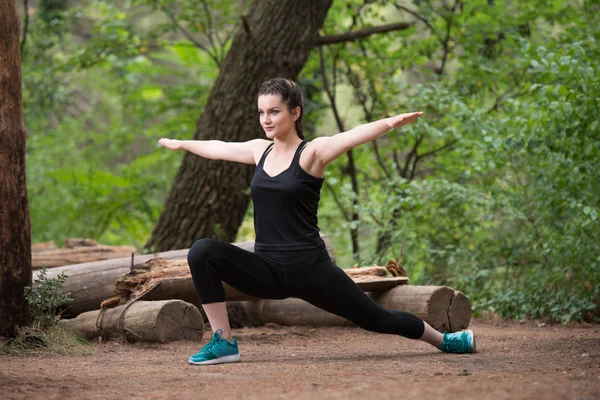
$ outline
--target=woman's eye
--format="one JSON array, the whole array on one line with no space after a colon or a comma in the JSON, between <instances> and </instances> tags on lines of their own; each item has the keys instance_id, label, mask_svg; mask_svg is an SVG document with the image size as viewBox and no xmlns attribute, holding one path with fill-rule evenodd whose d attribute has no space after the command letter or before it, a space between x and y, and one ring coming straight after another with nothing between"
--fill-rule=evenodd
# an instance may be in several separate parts
<instances>
[{"instance_id":1,"label":"woman's eye","mask_svg":"<svg viewBox=\"0 0 600 400\"><path fill-rule=\"evenodd\" d=\"M279 111L272 111L272 115L273 114L275 115L279 113Z\"/></svg>"}]
</instances>

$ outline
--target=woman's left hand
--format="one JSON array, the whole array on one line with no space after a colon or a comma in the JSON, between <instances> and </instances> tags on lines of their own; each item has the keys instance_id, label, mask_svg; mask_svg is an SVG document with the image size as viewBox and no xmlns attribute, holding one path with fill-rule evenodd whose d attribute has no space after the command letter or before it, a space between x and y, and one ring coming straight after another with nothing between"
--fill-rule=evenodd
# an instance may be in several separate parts
<instances>
[{"instance_id":1,"label":"woman's left hand","mask_svg":"<svg viewBox=\"0 0 600 400\"><path fill-rule=\"evenodd\" d=\"M402 127L403 126L413 122L424 113L422 112L413 112L411 113L406 113L395 116L388 119L388 123L390 127L390 129Z\"/></svg>"}]
</instances>

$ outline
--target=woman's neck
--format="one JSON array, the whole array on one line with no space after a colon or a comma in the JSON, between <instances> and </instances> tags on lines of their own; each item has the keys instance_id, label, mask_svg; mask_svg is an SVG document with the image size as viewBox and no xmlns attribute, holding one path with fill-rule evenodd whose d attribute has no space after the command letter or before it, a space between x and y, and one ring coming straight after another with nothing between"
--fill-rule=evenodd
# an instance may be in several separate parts
<instances>
[{"instance_id":1,"label":"woman's neck","mask_svg":"<svg viewBox=\"0 0 600 400\"><path fill-rule=\"evenodd\" d=\"M287 135L283 137L278 137L274 138L274 150L278 153L286 153L290 151L295 151L299 145L303 141L297 134L295 130Z\"/></svg>"}]
</instances>

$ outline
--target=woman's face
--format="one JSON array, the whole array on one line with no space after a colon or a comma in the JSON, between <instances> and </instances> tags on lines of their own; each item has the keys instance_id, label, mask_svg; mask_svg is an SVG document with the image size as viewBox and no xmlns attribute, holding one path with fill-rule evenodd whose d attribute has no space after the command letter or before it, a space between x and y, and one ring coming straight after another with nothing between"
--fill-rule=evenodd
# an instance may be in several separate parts
<instances>
[{"instance_id":1,"label":"woman's face","mask_svg":"<svg viewBox=\"0 0 600 400\"><path fill-rule=\"evenodd\" d=\"M258 109L260 118L260 122L266 134L267 138L272 139L276 137L280 138L292 133L295 133L295 122L296 118L294 114L290 112L287 105L282 100L280 95L272 95L260 95L258 98Z\"/></svg>"}]
</instances>

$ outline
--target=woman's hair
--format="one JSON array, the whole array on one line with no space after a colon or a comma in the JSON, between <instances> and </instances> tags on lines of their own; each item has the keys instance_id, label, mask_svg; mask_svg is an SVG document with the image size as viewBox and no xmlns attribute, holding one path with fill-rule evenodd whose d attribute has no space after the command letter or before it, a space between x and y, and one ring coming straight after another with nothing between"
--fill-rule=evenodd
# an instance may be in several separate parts
<instances>
[{"instance_id":1,"label":"woman's hair","mask_svg":"<svg viewBox=\"0 0 600 400\"><path fill-rule=\"evenodd\" d=\"M291 111L297 107L300 107L300 114L295 123L296 130L299 137L304 140L304 136L302 130L303 106L303 99L301 90L297 83L289 79L279 78L275 78L266 81L261 84L259 91L259 95L280 95L283 102L287 105L289 110Z\"/></svg>"}]
</instances>

